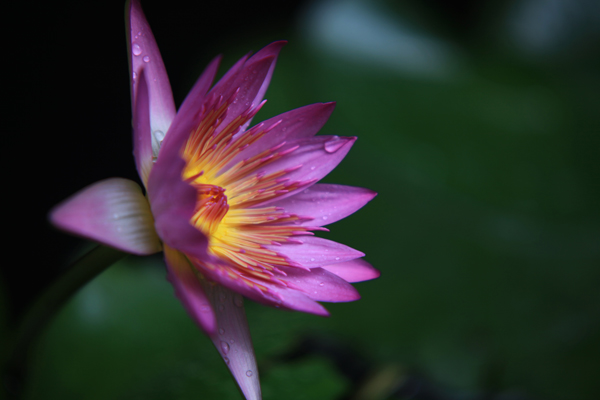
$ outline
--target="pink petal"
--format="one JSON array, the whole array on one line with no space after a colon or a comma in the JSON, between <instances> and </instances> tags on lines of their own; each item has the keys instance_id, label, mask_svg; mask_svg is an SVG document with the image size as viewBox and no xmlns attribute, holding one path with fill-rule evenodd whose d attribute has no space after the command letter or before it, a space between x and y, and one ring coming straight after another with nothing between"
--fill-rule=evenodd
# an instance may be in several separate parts
<instances>
[{"instance_id":1,"label":"pink petal","mask_svg":"<svg viewBox=\"0 0 600 400\"><path fill-rule=\"evenodd\" d=\"M314 136L323 126L329 118L336 104L332 102L330 103L320 103L309 105L286 112L263 122L263 126L267 129L278 122L278 124L265 135L235 157L226 168L236 164L240 161L252 157L285 141L293 141Z\"/></svg>"},{"instance_id":2,"label":"pink petal","mask_svg":"<svg viewBox=\"0 0 600 400\"><path fill-rule=\"evenodd\" d=\"M188 137L191 131L198 126L200 122L197 114L201 109L206 99L206 94L215 77L221 58L220 56L213 59L203 72L186 98L174 118L161 147L161 153L171 146L175 147L178 153ZM173 150L166 150L173 152Z\"/></svg>"},{"instance_id":3,"label":"pink petal","mask_svg":"<svg viewBox=\"0 0 600 400\"><path fill-rule=\"evenodd\" d=\"M167 279L171 282L174 287L176 295L181 302L188 313L191 317L207 335L214 335L217 331L217 323L214 310L204 291L203 287L200 282L200 278L196 275L195 269L184 254L165 245L164 248L165 259L168 272Z\"/></svg>"},{"instance_id":4,"label":"pink petal","mask_svg":"<svg viewBox=\"0 0 600 400\"><path fill-rule=\"evenodd\" d=\"M313 236L306 236L299 239L303 244L290 243L286 243L279 246L267 245L265 247L285 257L291 261L298 263L307 268L314 268L336 263L352 260L365 255L361 252L339 243Z\"/></svg>"},{"instance_id":5,"label":"pink petal","mask_svg":"<svg viewBox=\"0 0 600 400\"><path fill-rule=\"evenodd\" d=\"M140 79L137 88L136 101L134 105L133 118L134 141L133 145L134 151L133 150L137 170L140 177L145 186L147 186L148 177L152 168L153 162L152 144L151 137L149 101L148 87L146 83L144 70L142 70L139 75Z\"/></svg>"},{"instance_id":6,"label":"pink petal","mask_svg":"<svg viewBox=\"0 0 600 400\"><path fill-rule=\"evenodd\" d=\"M270 81L279 52L286 42L284 41L278 41L270 44L248 59L246 56L237 62L210 91L209 96L213 95L221 95L226 101L237 91L234 102L230 106L221 126L224 127L230 122L249 109L257 106L262 100ZM244 124L244 128L250 123Z\"/></svg>"},{"instance_id":7,"label":"pink petal","mask_svg":"<svg viewBox=\"0 0 600 400\"><path fill-rule=\"evenodd\" d=\"M326 270L327 270L349 282L359 282L374 279L380 277L380 272L374 268L368 263L362 259L356 259L350 261L328 265L321 267Z\"/></svg>"},{"instance_id":8,"label":"pink petal","mask_svg":"<svg viewBox=\"0 0 600 400\"><path fill-rule=\"evenodd\" d=\"M277 286L271 286L269 290L280 297L280 301L274 304L269 304L269 305L284 309L308 313L326 317L330 315L328 311L321 305L300 291L284 288Z\"/></svg>"},{"instance_id":9,"label":"pink petal","mask_svg":"<svg viewBox=\"0 0 600 400\"><path fill-rule=\"evenodd\" d=\"M150 128L153 135L162 137L167 131L176 113L169 81L158 47L138 0L131 0L126 6L126 15L130 72L132 103L132 111L136 111L136 103L141 70L144 69L145 77L148 86L150 113ZM134 143L139 142L135 138Z\"/></svg>"},{"instance_id":10,"label":"pink petal","mask_svg":"<svg viewBox=\"0 0 600 400\"><path fill-rule=\"evenodd\" d=\"M336 302L345 302L359 300L360 296L357 290L345 280L321 268L315 268L308 271L295 268L284 268L287 275L285 281L289 287L297 289L302 291L310 298L317 301Z\"/></svg>"},{"instance_id":11,"label":"pink petal","mask_svg":"<svg viewBox=\"0 0 600 400\"><path fill-rule=\"evenodd\" d=\"M218 261L213 265L217 268L211 269L205 268L200 265L196 266L202 274L210 280L233 291L241 294L259 303L273 307L310 313L323 316L329 316L328 311L318 303L308 297L303 293L294 289L289 289L273 282L261 280L259 283L251 278L247 279L268 289L263 291L254 286L254 288L240 278L234 279L229 273L230 271L225 264L218 265Z\"/></svg>"},{"instance_id":12,"label":"pink petal","mask_svg":"<svg viewBox=\"0 0 600 400\"><path fill-rule=\"evenodd\" d=\"M315 136L310 138L293 141L282 147L280 151L285 151L294 147L299 146L298 148L281 158L258 170L258 174L268 174L278 172L289 168L291 171L283 177L292 181L317 181L325 176L338 165L348 152L356 140L356 137L320 136ZM275 200L271 200L270 202L281 200L296 193L297 191L281 195Z\"/></svg>"},{"instance_id":13,"label":"pink petal","mask_svg":"<svg viewBox=\"0 0 600 400\"><path fill-rule=\"evenodd\" d=\"M228 108L226 116L220 126L221 127L215 131L218 132L239 116L244 112L256 106L255 100L268 74L271 67L274 63L276 58L273 56L253 61L248 60L240 72L236 76L230 91L222 93L224 99L228 99L234 92L234 90L238 90L233 102Z\"/></svg>"},{"instance_id":14,"label":"pink petal","mask_svg":"<svg viewBox=\"0 0 600 400\"><path fill-rule=\"evenodd\" d=\"M247 400L261 400L261 392L259 380L259 376L247 321L244 309L242 296L220 285L203 280L202 283L205 291L216 312L216 317L218 330L209 336L231 372Z\"/></svg>"},{"instance_id":15,"label":"pink petal","mask_svg":"<svg viewBox=\"0 0 600 400\"><path fill-rule=\"evenodd\" d=\"M278 55L281 50L283 46L287 44L287 41L276 41L266 46L255 54L249 61L251 65L254 59L258 60L270 57L274 57L272 62L260 88L253 100L251 105L254 107L262 101L270 83L275 67Z\"/></svg>"},{"instance_id":16,"label":"pink petal","mask_svg":"<svg viewBox=\"0 0 600 400\"><path fill-rule=\"evenodd\" d=\"M309 217L313 218L309 220L302 220L299 225L312 226L323 226L340 220L355 212L376 196L376 193L368 189L334 184L316 184L288 198L272 203L273 206L281 207L287 212L305 217Z\"/></svg>"},{"instance_id":17,"label":"pink petal","mask_svg":"<svg viewBox=\"0 0 600 400\"><path fill-rule=\"evenodd\" d=\"M50 214L50 222L60 229L90 239L126 252L141 255L153 254L161 250L161 244L154 228L153 218L148 202L135 182L120 178L111 178L91 185L83 189L64 201L53 209Z\"/></svg>"}]
</instances>

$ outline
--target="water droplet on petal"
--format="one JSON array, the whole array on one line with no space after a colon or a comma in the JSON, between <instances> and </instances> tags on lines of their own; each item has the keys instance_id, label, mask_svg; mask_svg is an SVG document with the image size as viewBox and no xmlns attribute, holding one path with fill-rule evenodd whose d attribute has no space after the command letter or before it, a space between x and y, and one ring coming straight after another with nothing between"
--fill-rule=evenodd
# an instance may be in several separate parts
<instances>
[{"instance_id":1,"label":"water droplet on petal","mask_svg":"<svg viewBox=\"0 0 600 400\"><path fill-rule=\"evenodd\" d=\"M310 261L313 262L316 260L314 258L310 258Z\"/></svg>"},{"instance_id":2,"label":"water droplet on petal","mask_svg":"<svg viewBox=\"0 0 600 400\"><path fill-rule=\"evenodd\" d=\"M331 139L324 143L324 147L325 151L329 153L333 153L337 151L346 143L347 143L347 140L338 136L333 136Z\"/></svg>"},{"instance_id":3,"label":"water droplet on petal","mask_svg":"<svg viewBox=\"0 0 600 400\"><path fill-rule=\"evenodd\" d=\"M165 134L161 130L157 130L153 132L153 135L158 142L162 142L164 140Z\"/></svg>"},{"instance_id":4,"label":"water droplet on petal","mask_svg":"<svg viewBox=\"0 0 600 400\"><path fill-rule=\"evenodd\" d=\"M250 370L248 370L247 369L246 374L247 377L251 377L253 374L254 373Z\"/></svg>"},{"instance_id":5,"label":"water droplet on petal","mask_svg":"<svg viewBox=\"0 0 600 400\"><path fill-rule=\"evenodd\" d=\"M229 364L230 362L229 358L227 357L225 357L223 358L226 364Z\"/></svg>"},{"instance_id":6,"label":"water droplet on petal","mask_svg":"<svg viewBox=\"0 0 600 400\"><path fill-rule=\"evenodd\" d=\"M238 307L242 307L243 305L243 299L241 295L239 294L235 294L234 297L234 304Z\"/></svg>"},{"instance_id":7,"label":"water droplet on petal","mask_svg":"<svg viewBox=\"0 0 600 400\"><path fill-rule=\"evenodd\" d=\"M327 220L328 217L327 216L323 216L322 218L323 220Z\"/></svg>"},{"instance_id":8,"label":"water droplet on petal","mask_svg":"<svg viewBox=\"0 0 600 400\"><path fill-rule=\"evenodd\" d=\"M340 257L335 257L335 260L340 260Z\"/></svg>"},{"instance_id":9,"label":"water droplet on petal","mask_svg":"<svg viewBox=\"0 0 600 400\"><path fill-rule=\"evenodd\" d=\"M147 63L150 61L150 57L148 56L144 56L143 59L144 62Z\"/></svg>"},{"instance_id":10,"label":"water droplet on petal","mask_svg":"<svg viewBox=\"0 0 600 400\"><path fill-rule=\"evenodd\" d=\"M133 72L132 77L134 81L137 79L137 73L135 72Z\"/></svg>"},{"instance_id":11,"label":"water droplet on petal","mask_svg":"<svg viewBox=\"0 0 600 400\"><path fill-rule=\"evenodd\" d=\"M202 305L201 307L200 305L200 311L204 313L210 312L211 310L210 306L206 305Z\"/></svg>"},{"instance_id":12,"label":"water droplet on petal","mask_svg":"<svg viewBox=\"0 0 600 400\"><path fill-rule=\"evenodd\" d=\"M224 341L221 341L220 343L221 349L224 355L228 354L230 347L228 343Z\"/></svg>"},{"instance_id":13,"label":"water droplet on petal","mask_svg":"<svg viewBox=\"0 0 600 400\"><path fill-rule=\"evenodd\" d=\"M219 334L222 335L225 333L225 330L222 328L219 329Z\"/></svg>"},{"instance_id":14,"label":"water droplet on petal","mask_svg":"<svg viewBox=\"0 0 600 400\"><path fill-rule=\"evenodd\" d=\"M323 287L321 286L324 286L324 284L325 283L321 282L320 281L319 286Z\"/></svg>"},{"instance_id":15,"label":"water droplet on petal","mask_svg":"<svg viewBox=\"0 0 600 400\"><path fill-rule=\"evenodd\" d=\"M132 52L134 56L138 56L142 53L142 49L137 43L133 43L132 48Z\"/></svg>"}]
</instances>

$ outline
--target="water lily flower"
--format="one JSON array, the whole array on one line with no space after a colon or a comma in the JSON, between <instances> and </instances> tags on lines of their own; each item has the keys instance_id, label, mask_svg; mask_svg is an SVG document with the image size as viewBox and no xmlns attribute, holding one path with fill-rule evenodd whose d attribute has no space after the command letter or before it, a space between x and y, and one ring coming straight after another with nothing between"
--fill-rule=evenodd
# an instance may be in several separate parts
<instances>
[{"instance_id":1,"label":"water lily flower","mask_svg":"<svg viewBox=\"0 0 600 400\"><path fill-rule=\"evenodd\" d=\"M319 302L356 301L360 296L350 283L376 278L380 273L361 258L364 254L347 246L314 236L313 232L358 210L376 195L368 189L316 183L338 165L355 141L356 137L315 136L333 111L334 103L313 104L287 112L249 128L252 118L264 104L263 97L269 84L283 41L272 43L253 55L244 56L211 88L221 58L215 58L205 69L177 112L175 108L168 78L159 51L138 0L132 0L126 6L131 85L135 163L147 195L135 182L118 178L107 179L85 188L60 204L50 214L51 223L61 229L133 254L145 255L163 251L170 280L177 296L191 317L213 341L247 399L261 399L256 365L241 295L269 306L327 316L328 312Z\"/></svg>"}]
</instances>

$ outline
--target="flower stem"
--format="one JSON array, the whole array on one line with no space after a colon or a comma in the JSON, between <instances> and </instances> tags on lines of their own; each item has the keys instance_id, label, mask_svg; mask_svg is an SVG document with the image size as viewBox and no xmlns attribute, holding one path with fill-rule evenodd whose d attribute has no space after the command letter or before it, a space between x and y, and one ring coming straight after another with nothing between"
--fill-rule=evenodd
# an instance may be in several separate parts
<instances>
[{"instance_id":1,"label":"flower stem","mask_svg":"<svg viewBox=\"0 0 600 400\"><path fill-rule=\"evenodd\" d=\"M104 270L128 254L105 246L96 246L73 263L64 274L49 286L34 302L20 321L13 333L11 343L2 360L2 376L4 385L9 395L18 398L21 393L21 383L26 371L28 350L51 319L59 310L76 292Z\"/></svg>"}]
</instances>

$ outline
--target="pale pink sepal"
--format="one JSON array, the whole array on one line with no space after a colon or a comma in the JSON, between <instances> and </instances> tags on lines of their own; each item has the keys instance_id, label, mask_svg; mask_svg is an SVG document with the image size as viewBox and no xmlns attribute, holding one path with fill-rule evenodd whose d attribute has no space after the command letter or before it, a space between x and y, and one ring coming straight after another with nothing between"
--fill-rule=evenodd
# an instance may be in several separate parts
<instances>
[{"instance_id":1,"label":"pale pink sepal","mask_svg":"<svg viewBox=\"0 0 600 400\"><path fill-rule=\"evenodd\" d=\"M167 278L172 284L175 290L175 294L181 302L188 313L191 317L207 335L214 335L217 331L217 324L214 310L205 293L195 269L184 254L164 244L164 254L168 273Z\"/></svg>"},{"instance_id":2,"label":"pale pink sepal","mask_svg":"<svg viewBox=\"0 0 600 400\"><path fill-rule=\"evenodd\" d=\"M375 197L376 193L368 189L334 184L316 184L288 198L272 203L272 205L283 208L285 212L308 218L300 221L298 224L308 226L323 226L340 220L350 215L358 210Z\"/></svg>"},{"instance_id":3,"label":"pale pink sepal","mask_svg":"<svg viewBox=\"0 0 600 400\"><path fill-rule=\"evenodd\" d=\"M147 187L148 177L153 165L152 139L151 137L149 101L148 86L145 79L145 74L143 70L140 73L140 81L137 87L136 101L134 105L133 118L133 141L133 150L137 171L144 185Z\"/></svg>"},{"instance_id":4,"label":"pale pink sepal","mask_svg":"<svg viewBox=\"0 0 600 400\"><path fill-rule=\"evenodd\" d=\"M261 392L258 371L250 334L244 308L242 296L216 283L201 280L205 292L215 311L217 323L217 332L210 336L213 342L238 384L243 394L247 400L261 400Z\"/></svg>"},{"instance_id":5,"label":"pale pink sepal","mask_svg":"<svg viewBox=\"0 0 600 400\"><path fill-rule=\"evenodd\" d=\"M161 55L149 25L142 10L138 0L130 0L126 5L127 40L129 60L132 101L132 111L136 110L135 104L137 100L135 96L137 92L141 70L144 69L146 80L148 84L150 114L150 127L154 140L153 147L156 156L158 152L158 141L162 140L176 114L171 88Z\"/></svg>"},{"instance_id":6,"label":"pale pink sepal","mask_svg":"<svg viewBox=\"0 0 600 400\"><path fill-rule=\"evenodd\" d=\"M351 283L364 281L374 279L380 277L380 272L362 259L357 259L344 262L323 266L322 268L334 274Z\"/></svg>"},{"instance_id":7,"label":"pale pink sepal","mask_svg":"<svg viewBox=\"0 0 600 400\"><path fill-rule=\"evenodd\" d=\"M50 222L58 228L66 231L118 249L127 252L140 255L152 254L161 250L161 243L155 231L153 217L147 200L142 193L139 185L132 181L120 178L111 178L88 186L61 203L50 212Z\"/></svg>"}]
</instances>

